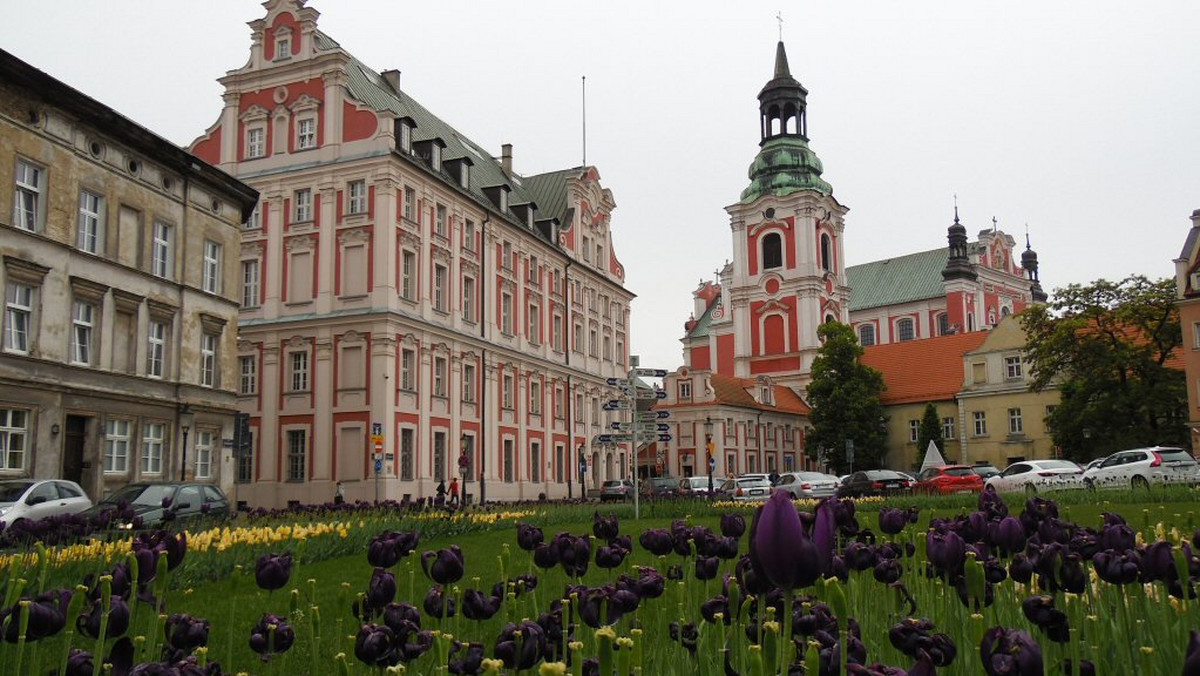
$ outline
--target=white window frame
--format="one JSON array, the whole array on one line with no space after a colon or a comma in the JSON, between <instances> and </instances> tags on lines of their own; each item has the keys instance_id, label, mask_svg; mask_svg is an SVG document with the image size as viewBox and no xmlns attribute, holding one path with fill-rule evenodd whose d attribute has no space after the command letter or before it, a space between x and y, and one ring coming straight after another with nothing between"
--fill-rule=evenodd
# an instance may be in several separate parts
<instances>
[{"instance_id":1,"label":"white window frame","mask_svg":"<svg viewBox=\"0 0 1200 676\"><path fill-rule=\"evenodd\" d=\"M29 409L11 408L0 408L0 471L20 471L24 469L28 455L31 432L31 417Z\"/></svg>"},{"instance_id":2,"label":"white window frame","mask_svg":"<svg viewBox=\"0 0 1200 676\"><path fill-rule=\"evenodd\" d=\"M416 198L416 190L411 187L405 187L403 198L403 218L411 222L415 222Z\"/></svg>"},{"instance_id":3,"label":"white window frame","mask_svg":"<svg viewBox=\"0 0 1200 676\"><path fill-rule=\"evenodd\" d=\"M911 318L906 317L897 319L895 324L896 330L896 342L908 342L917 338L916 327L916 322ZM904 337L906 326L910 337Z\"/></svg>"},{"instance_id":4,"label":"white window frame","mask_svg":"<svg viewBox=\"0 0 1200 676\"><path fill-rule=\"evenodd\" d=\"M218 378L217 362L218 342L218 335L210 333L202 333L201 338L199 380L200 385L207 387L216 387Z\"/></svg>"},{"instance_id":5,"label":"white window frame","mask_svg":"<svg viewBox=\"0 0 1200 676\"><path fill-rule=\"evenodd\" d=\"M289 375L289 392L305 392L309 391L310 382L309 375L309 355L307 350L296 350L289 353L288 363Z\"/></svg>"},{"instance_id":6,"label":"white window frame","mask_svg":"<svg viewBox=\"0 0 1200 676\"><path fill-rule=\"evenodd\" d=\"M348 182L347 193L347 214L352 215L363 214L367 213L368 190L365 179Z\"/></svg>"},{"instance_id":7,"label":"white window frame","mask_svg":"<svg viewBox=\"0 0 1200 676\"><path fill-rule=\"evenodd\" d=\"M195 456L195 478L200 479L208 479L212 477L212 458L215 436L214 432L210 430L198 430L196 435Z\"/></svg>"},{"instance_id":8,"label":"white window frame","mask_svg":"<svg viewBox=\"0 0 1200 676\"><path fill-rule=\"evenodd\" d=\"M262 226L262 206L261 202L256 205L247 221L243 225L243 230L259 230Z\"/></svg>"},{"instance_id":9,"label":"white window frame","mask_svg":"<svg viewBox=\"0 0 1200 676\"><path fill-rule=\"evenodd\" d=\"M45 198L45 169L39 165L18 157L14 181L13 226L31 232L40 232L42 228Z\"/></svg>"},{"instance_id":10,"label":"white window frame","mask_svg":"<svg viewBox=\"0 0 1200 676\"><path fill-rule=\"evenodd\" d=\"M313 149L317 148L317 122L315 116L299 117L296 122L296 150L299 151Z\"/></svg>"},{"instance_id":11,"label":"white window frame","mask_svg":"<svg viewBox=\"0 0 1200 676\"><path fill-rule=\"evenodd\" d=\"M475 278L468 276L463 277L462 292L462 316L464 321L471 323L475 323Z\"/></svg>"},{"instance_id":12,"label":"white window frame","mask_svg":"<svg viewBox=\"0 0 1200 676\"><path fill-rule=\"evenodd\" d=\"M978 437L987 436L987 429L986 412L982 411L973 411L974 436Z\"/></svg>"},{"instance_id":13,"label":"white window frame","mask_svg":"<svg viewBox=\"0 0 1200 676\"><path fill-rule=\"evenodd\" d=\"M1008 416L1009 434L1015 435L1024 434L1023 423L1023 418L1022 409L1018 407L1008 409Z\"/></svg>"},{"instance_id":14,"label":"white window frame","mask_svg":"<svg viewBox=\"0 0 1200 676\"><path fill-rule=\"evenodd\" d=\"M909 421L909 443L918 443L921 420L911 419Z\"/></svg>"},{"instance_id":15,"label":"white window frame","mask_svg":"<svg viewBox=\"0 0 1200 676\"><path fill-rule=\"evenodd\" d=\"M467 251L474 252L476 247L475 240L476 239L475 224L473 220L467 219L464 221L463 236L463 248Z\"/></svg>"},{"instance_id":16,"label":"white window frame","mask_svg":"<svg viewBox=\"0 0 1200 676\"><path fill-rule=\"evenodd\" d=\"M412 392L416 391L416 351L406 348L401 350L401 369L400 386L403 391Z\"/></svg>"},{"instance_id":17,"label":"white window frame","mask_svg":"<svg viewBox=\"0 0 1200 676\"><path fill-rule=\"evenodd\" d=\"M293 214L295 223L303 223L313 221L313 200L312 191L309 187L304 189L296 190L293 195Z\"/></svg>"},{"instance_id":18,"label":"white window frame","mask_svg":"<svg viewBox=\"0 0 1200 676\"><path fill-rule=\"evenodd\" d=\"M162 464L166 424L161 422L143 423L141 462L140 465L142 474L158 475L162 473Z\"/></svg>"},{"instance_id":19,"label":"white window frame","mask_svg":"<svg viewBox=\"0 0 1200 676\"><path fill-rule=\"evenodd\" d=\"M146 373L148 377L161 379L165 376L167 326L166 322L152 319L148 322L147 335L147 360Z\"/></svg>"},{"instance_id":20,"label":"white window frame","mask_svg":"<svg viewBox=\"0 0 1200 676\"><path fill-rule=\"evenodd\" d=\"M447 370L448 362L446 357L434 357L433 368L433 389L432 396L442 398L447 397Z\"/></svg>"},{"instance_id":21,"label":"white window frame","mask_svg":"<svg viewBox=\"0 0 1200 676\"><path fill-rule=\"evenodd\" d=\"M1004 357L1005 367L1005 377L1009 380L1017 380L1023 378L1023 364L1020 355L1008 356Z\"/></svg>"},{"instance_id":22,"label":"white window frame","mask_svg":"<svg viewBox=\"0 0 1200 676\"><path fill-rule=\"evenodd\" d=\"M239 394L244 395L252 395L258 392L258 361L256 355L243 355L239 357Z\"/></svg>"},{"instance_id":23,"label":"white window frame","mask_svg":"<svg viewBox=\"0 0 1200 676\"><path fill-rule=\"evenodd\" d=\"M859 344L864 347L876 345L877 341L875 327L874 325L869 323L860 325L857 331Z\"/></svg>"},{"instance_id":24,"label":"white window frame","mask_svg":"<svg viewBox=\"0 0 1200 676\"><path fill-rule=\"evenodd\" d=\"M38 287L17 281L9 281L6 286L6 298L4 322L4 352L18 354L31 354L33 346L34 309Z\"/></svg>"},{"instance_id":25,"label":"white window frame","mask_svg":"<svg viewBox=\"0 0 1200 676\"><path fill-rule=\"evenodd\" d=\"M461 398L463 402L470 403L475 403L476 391L475 365L470 363L462 363L462 387Z\"/></svg>"},{"instance_id":26,"label":"white window frame","mask_svg":"<svg viewBox=\"0 0 1200 676\"><path fill-rule=\"evenodd\" d=\"M95 305L76 299L73 303L72 320L72 364L89 366L93 364L94 351L94 341L96 318L96 309Z\"/></svg>"},{"instance_id":27,"label":"white window frame","mask_svg":"<svg viewBox=\"0 0 1200 676\"><path fill-rule=\"evenodd\" d=\"M167 223L155 220L153 224L152 247L152 265L151 272L156 276L167 279L173 279L173 226Z\"/></svg>"},{"instance_id":28,"label":"white window frame","mask_svg":"<svg viewBox=\"0 0 1200 676\"><path fill-rule=\"evenodd\" d=\"M446 206L439 204L435 204L435 234L443 237L447 237L448 217L448 212Z\"/></svg>"},{"instance_id":29,"label":"white window frame","mask_svg":"<svg viewBox=\"0 0 1200 676\"><path fill-rule=\"evenodd\" d=\"M241 260L241 273L242 289L241 300L243 308L255 308L261 305L261 259L254 258Z\"/></svg>"},{"instance_id":30,"label":"white window frame","mask_svg":"<svg viewBox=\"0 0 1200 676\"><path fill-rule=\"evenodd\" d=\"M400 293L401 297L407 300L415 300L415 287L417 262L416 253L407 249L402 249L401 256L401 286Z\"/></svg>"},{"instance_id":31,"label":"white window frame","mask_svg":"<svg viewBox=\"0 0 1200 676\"><path fill-rule=\"evenodd\" d=\"M515 380L511 373L505 373L502 378L502 408L509 410L514 409L514 402Z\"/></svg>"},{"instance_id":32,"label":"white window frame","mask_svg":"<svg viewBox=\"0 0 1200 676\"><path fill-rule=\"evenodd\" d=\"M532 415L541 415L542 411L542 395L541 382L532 376L529 381L529 413Z\"/></svg>"},{"instance_id":33,"label":"white window frame","mask_svg":"<svg viewBox=\"0 0 1200 676\"><path fill-rule=\"evenodd\" d=\"M76 247L80 250L92 254L104 254L104 220L105 212L103 196L95 192L85 189L80 189L79 212Z\"/></svg>"},{"instance_id":34,"label":"white window frame","mask_svg":"<svg viewBox=\"0 0 1200 676\"><path fill-rule=\"evenodd\" d=\"M943 439L948 440L956 439L956 422L954 416L942 417L942 429Z\"/></svg>"},{"instance_id":35,"label":"white window frame","mask_svg":"<svg viewBox=\"0 0 1200 676\"><path fill-rule=\"evenodd\" d=\"M444 265L435 263L434 265L433 286L433 302L435 310L443 313L447 312L448 267Z\"/></svg>"},{"instance_id":36,"label":"white window frame","mask_svg":"<svg viewBox=\"0 0 1200 676\"><path fill-rule=\"evenodd\" d=\"M211 240L205 240L203 245L202 278L202 289L208 293L219 294L221 290L221 267L222 245Z\"/></svg>"},{"instance_id":37,"label":"white window frame","mask_svg":"<svg viewBox=\"0 0 1200 676\"><path fill-rule=\"evenodd\" d=\"M689 381L680 381L678 384L678 399L681 401L692 401L692 383Z\"/></svg>"},{"instance_id":38,"label":"white window frame","mask_svg":"<svg viewBox=\"0 0 1200 676\"><path fill-rule=\"evenodd\" d=\"M537 345L541 343L540 332L540 307L537 305L529 305L527 311L527 324L528 332L527 336L528 340L531 344Z\"/></svg>"},{"instance_id":39,"label":"white window frame","mask_svg":"<svg viewBox=\"0 0 1200 676\"><path fill-rule=\"evenodd\" d=\"M306 429L290 429L286 431L287 453L286 481L295 482L305 481L307 477L307 449L308 442Z\"/></svg>"},{"instance_id":40,"label":"white window frame","mask_svg":"<svg viewBox=\"0 0 1200 676\"><path fill-rule=\"evenodd\" d=\"M513 295L504 291L501 296L501 330L504 335L513 335Z\"/></svg>"},{"instance_id":41,"label":"white window frame","mask_svg":"<svg viewBox=\"0 0 1200 676\"><path fill-rule=\"evenodd\" d=\"M127 419L113 418L107 420L105 424L104 451L104 474L126 474L128 470L128 456L132 421Z\"/></svg>"},{"instance_id":42,"label":"white window frame","mask_svg":"<svg viewBox=\"0 0 1200 676\"><path fill-rule=\"evenodd\" d=\"M246 131L246 158L251 159L260 158L265 156L266 140L266 130L264 126L249 126Z\"/></svg>"}]
</instances>

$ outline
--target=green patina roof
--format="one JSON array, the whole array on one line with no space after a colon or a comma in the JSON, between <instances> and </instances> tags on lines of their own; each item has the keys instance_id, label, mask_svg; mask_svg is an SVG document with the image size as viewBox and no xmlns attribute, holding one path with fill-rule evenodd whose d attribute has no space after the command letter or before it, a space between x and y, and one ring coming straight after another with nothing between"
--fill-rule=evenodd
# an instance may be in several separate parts
<instances>
[{"instance_id":1,"label":"green patina roof","mask_svg":"<svg viewBox=\"0 0 1200 676\"><path fill-rule=\"evenodd\" d=\"M687 335L687 338L702 338L709 336L709 331L712 321L712 314L714 309L718 304L714 302L711 304L697 321L697 323Z\"/></svg>"},{"instance_id":2,"label":"green patina roof","mask_svg":"<svg viewBox=\"0 0 1200 676\"><path fill-rule=\"evenodd\" d=\"M941 298L946 295L942 273L946 265L948 253L946 247L848 267L846 271L848 283L851 288L849 312L932 298Z\"/></svg>"},{"instance_id":3,"label":"green patina roof","mask_svg":"<svg viewBox=\"0 0 1200 676\"><path fill-rule=\"evenodd\" d=\"M579 167L546 173L524 178L525 188L537 205L538 219L555 218L564 226L571 225L566 222L565 213L567 209L567 184L569 179L579 176L583 170Z\"/></svg>"},{"instance_id":4,"label":"green patina roof","mask_svg":"<svg viewBox=\"0 0 1200 676\"><path fill-rule=\"evenodd\" d=\"M789 135L771 139L764 143L749 169L750 185L742 192L741 203L749 203L765 195L781 197L800 190L812 190L832 196L832 187L820 177L823 170L822 163L803 138Z\"/></svg>"}]
</instances>

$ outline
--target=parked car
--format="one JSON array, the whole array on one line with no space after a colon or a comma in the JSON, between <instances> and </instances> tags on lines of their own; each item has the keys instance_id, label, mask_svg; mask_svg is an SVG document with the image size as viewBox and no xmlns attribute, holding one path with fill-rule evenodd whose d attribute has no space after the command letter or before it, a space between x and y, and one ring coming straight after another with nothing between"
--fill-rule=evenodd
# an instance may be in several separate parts
<instances>
[{"instance_id":1,"label":"parked car","mask_svg":"<svg viewBox=\"0 0 1200 676\"><path fill-rule=\"evenodd\" d=\"M871 470L852 473L837 490L837 497L857 497L891 495L909 493L911 488L911 482L900 473L892 470Z\"/></svg>"},{"instance_id":2,"label":"parked car","mask_svg":"<svg viewBox=\"0 0 1200 676\"><path fill-rule=\"evenodd\" d=\"M658 498L673 497L678 494L679 481L677 478L669 476L659 476L657 477L651 477L640 482L643 496L651 498Z\"/></svg>"},{"instance_id":3,"label":"parked car","mask_svg":"<svg viewBox=\"0 0 1200 676\"><path fill-rule=\"evenodd\" d=\"M633 497L634 487L632 481L628 480L608 480L603 483L600 494L600 499L602 502L614 500L625 500Z\"/></svg>"},{"instance_id":4,"label":"parked car","mask_svg":"<svg viewBox=\"0 0 1200 676\"><path fill-rule=\"evenodd\" d=\"M970 466L962 465L944 465L927 468L918 474L917 481L913 487L914 492L944 494L979 492L984 488L984 478Z\"/></svg>"},{"instance_id":5,"label":"parked car","mask_svg":"<svg viewBox=\"0 0 1200 676\"><path fill-rule=\"evenodd\" d=\"M773 490L769 478L764 474L751 474L725 480L717 491L718 498L738 501L758 501L767 500Z\"/></svg>"},{"instance_id":6,"label":"parked car","mask_svg":"<svg viewBox=\"0 0 1200 676\"><path fill-rule=\"evenodd\" d=\"M679 480L678 490L681 495L686 496L705 497L709 492L709 477L706 475L686 477ZM723 479L715 477L712 479L714 492L723 483Z\"/></svg>"},{"instance_id":7,"label":"parked car","mask_svg":"<svg viewBox=\"0 0 1200 676\"><path fill-rule=\"evenodd\" d=\"M1083 475L1083 483L1089 488L1116 488L1121 487L1148 488L1152 485L1194 485L1200 482L1200 466L1194 458L1184 450L1176 447L1156 447L1118 451L1106 457L1097 465L1086 470Z\"/></svg>"},{"instance_id":8,"label":"parked car","mask_svg":"<svg viewBox=\"0 0 1200 676\"><path fill-rule=\"evenodd\" d=\"M999 475L990 478L984 483L1000 492L1007 492L1023 490L1029 493L1044 491L1078 488L1082 487L1082 469L1074 462L1063 460L1029 460L1011 464Z\"/></svg>"},{"instance_id":9,"label":"parked car","mask_svg":"<svg viewBox=\"0 0 1200 676\"><path fill-rule=\"evenodd\" d=\"M0 481L0 523L11 525L22 520L35 520L50 516L79 513L93 506L92 502L80 486L74 482L56 479L50 480L16 479Z\"/></svg>"},{"instance_id":10,"label":"parked car","mask_svg":"<svg viewBox=\"0 0 1200 676\"><path fill-rule=\"evenodd\" d=\"M776 490L783 490L789 492L794 499L805 498L812 499L828 497L835 495L838 485L838 477L817 472L795 472L783 474L775 485Z\"/></svg>"},{"instance_id":11,"label":"parked car","mask_svg":"<svg viewBox=\"0 0 1200 676\"><path fill-rule=\"evenodd\" d=\"M972 466L971 465L971 470L980 475L983 480L985 481L993 476L999 475L1002 472L997 468L990 464L977 464Z\"/></svg>"},{"instance_id":12,"label":"parked car","mask_svg":"<svg viewBox=\"0 0 1200 676\"><path fill-rule=\"evenodd\" d=\"M142 483L127 484L103 499L87 512L118 511L121 505L127 506L135 517L140 517L142 526L147 527L159 525L168 520L184 520L208 516L216 518L229 517L231 504L218 486L206 483L178 482ZM117 518L112 524L115 528L128 529L134 526L133 521Z\"/></svg>"}]
</instances>

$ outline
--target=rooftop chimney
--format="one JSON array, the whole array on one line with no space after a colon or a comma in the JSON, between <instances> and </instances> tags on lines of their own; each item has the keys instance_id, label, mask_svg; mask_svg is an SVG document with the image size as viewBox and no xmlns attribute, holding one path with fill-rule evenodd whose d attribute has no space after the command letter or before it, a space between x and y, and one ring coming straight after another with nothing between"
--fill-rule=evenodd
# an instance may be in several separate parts
<instances>
[{"instance_id":1,"label":"rooftop chimney","mask_svg":"<svg viewBox=\"0 0 1200 676\"><path fill-rule=\"evenodd\" d=\"M400 89L400 79L401 71L395 69L392 69L381 72L381 75L386 82L390 85L395 92L399 93Z\"/></svg>"},{"instance_id":2,"label":"rooftop chimney","mask_svg":"<svg viewBox=\"0 0 1200 676\"><path fill-rule=\"evenodd\" d=\"M512 144L506 144L502 144L501 161L503 171L508 175L512 175Z\"/></svg>"}]
</instances>

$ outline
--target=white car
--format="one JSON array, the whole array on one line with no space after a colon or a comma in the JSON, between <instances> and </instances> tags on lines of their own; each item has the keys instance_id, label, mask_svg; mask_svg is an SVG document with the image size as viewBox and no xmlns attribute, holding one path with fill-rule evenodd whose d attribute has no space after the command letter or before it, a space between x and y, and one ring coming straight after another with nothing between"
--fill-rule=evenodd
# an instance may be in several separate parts
<instances>
[{"instance_id":1,"label":"white car","mask_svg":"<svg viewBox=\"0 0 1200 676\"><path fill-rule=\"evenodd\" d=\"M12 479L0 481L0 521L8 525L24 520L35 520L51 516L77 513L92 507L92 502L80 486L74 482L63 480Z\"/></svg>"},{"instance_id":2,"label":"white car","mask_svg":"<svg viewBox=\"0 0 1200 676\"><path fill-rule=\"evenodd\" d=\"M716 497L723 499L730 499L736 501L764 501L769 498L773 488L767 475L761 474L742 475L734 479L727 479L716 491Z\"/></svg>"},{"instance_id":3,"label":"white car","mask_svg":"<svg viewBox=\"0 0 1200 676\"><path fill-rule=\"evenodd\" d=\"M1200 466L1190 454L1179 447L1152 447L1120 451L1110 455L1097 465L1086 470L1083 476L1084 485L1090 488L1147 488L1153 485L1194 485L1200 482Z\"/></svg>"},{"instance_id":4,"label":"white car","mask_svg":"<svg viewBox=\"0 0 1200 676\"><path fill-rule=\"evenodd\" d=\"M1029 493L1076 488L1082 488L1082 469L1074 462L1063 460L1029 460L1011 464L1000 474L987 479L986 484L999 492L1025 491Z\"/></svg>"},{"instance_id":5,"label":"white car","mask_svg":"<svg viewBox=\"0 0 1200 676\"><path fill-rule=\"evenodd\" d=\"M794 499L805 498L820 498L833 496L836 492L839 482L837 477L816 472L796 472L783 474L775 484L775 489L789 492Z\"/></svg>"}]
</instances>

